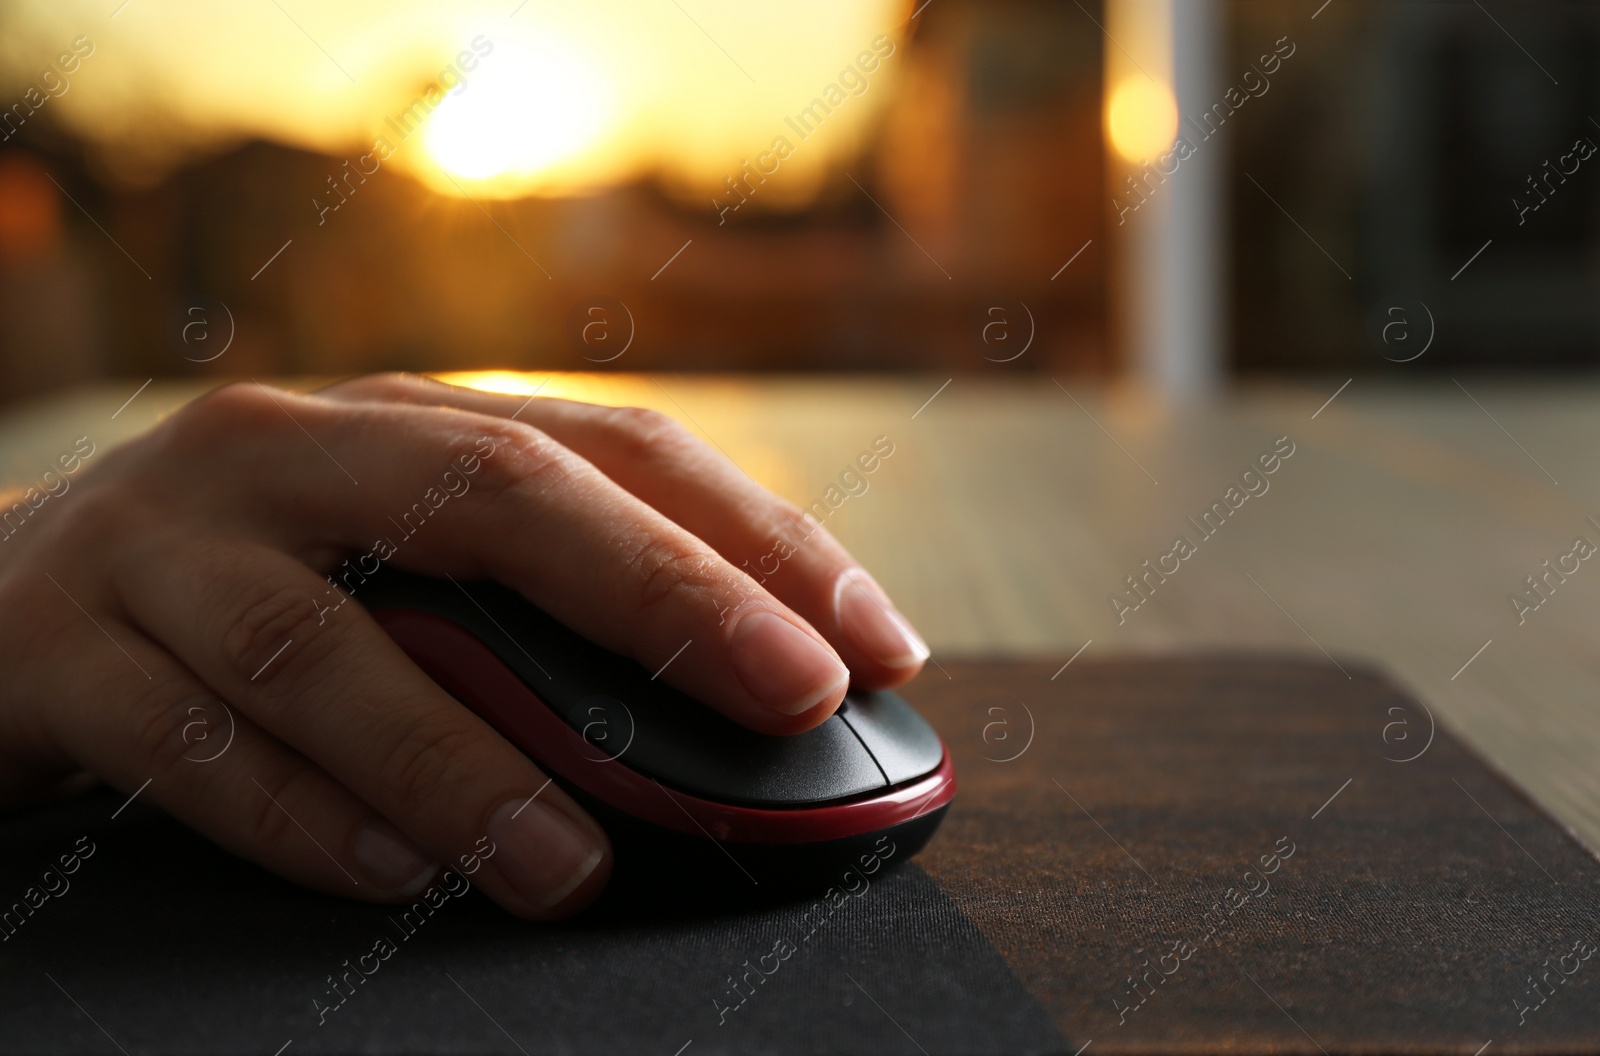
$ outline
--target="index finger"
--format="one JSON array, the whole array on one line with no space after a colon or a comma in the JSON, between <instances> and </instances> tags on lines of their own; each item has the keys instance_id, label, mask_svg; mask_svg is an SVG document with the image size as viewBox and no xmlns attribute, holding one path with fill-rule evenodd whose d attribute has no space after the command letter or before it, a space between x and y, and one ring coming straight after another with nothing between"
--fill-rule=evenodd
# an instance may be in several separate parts
<instances>
[{"instance_id":1,"label":"index finger","mask_svg":"<svg viewBox=\"0 0 1600 1056\"><path fill-rule=\"evenodd\" d=\"M530 422L587 459L618 484L712 546L793 608L827 638L847 663L857 686L882 689L911 679L930 655L925 643L876 582L822 524L832 511L825 501L804 512L776 496L747 475L729 456L697 438L670 417L639 408L599 406L550 397L530 399L463 388L412 375L377 375L345 381L320 393L331 399L400 401L450 406ZM895 449L878 443L846 472L864 489L870 476Z\"/></svg>"}]
</instances>

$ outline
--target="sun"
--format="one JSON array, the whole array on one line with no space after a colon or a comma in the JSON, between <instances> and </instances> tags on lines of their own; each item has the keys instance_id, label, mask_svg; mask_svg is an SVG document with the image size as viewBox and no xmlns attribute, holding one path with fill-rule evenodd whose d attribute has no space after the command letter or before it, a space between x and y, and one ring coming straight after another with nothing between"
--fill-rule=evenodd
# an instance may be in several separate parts
<instances>
[{"instance_id":1,"label":"sun","mask_svg":"<svg viewBox=\"0 0 1600 1056\"><path fill-rule=\"evenodd\" d=\"M574 158L598 140L610 117L611 105L606 80L595 61L575 43L547 39L539 42L506 41L484 59L477 76L458 93L449 95L431 114L424 140L426 152L441 169L452 176L471 181L529 177Z\"/></svg>"}]
</instances>

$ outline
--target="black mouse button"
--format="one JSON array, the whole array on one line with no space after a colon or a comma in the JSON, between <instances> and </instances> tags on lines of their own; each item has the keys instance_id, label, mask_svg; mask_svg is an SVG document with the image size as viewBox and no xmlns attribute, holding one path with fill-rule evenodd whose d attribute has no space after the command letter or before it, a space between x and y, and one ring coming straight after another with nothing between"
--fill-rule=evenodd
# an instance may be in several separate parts
<instances>
[{"instance_id":1,"label":"black mouse button","mask_svg":"<svg viewBox=\"0 0 1600 1056\"><path fill-rule=\"evenodd\" d=\"M622 757L631 747L636 735L636 727L632 711L620 699L604 694L590 694L569 707L565 716L567 721L585 742L580 751L590 760L596 762L610 761Z\"/></svg>"},{"instance_id":2,"label":"black mouse button","mask_svg":"<svg viewBox=\"0 0 1600 1056\"><path fill-rule=\"evenodd\" d=\"M630 709L632 739L607 748L629 767L672 788L713 801L759 806L794 807L838 800L885 788L887 783L872 756L842 719L831 718L814 729L792 736L768 736L751 731L697 703L657 690L653 695L636 699ZM617 737L627 722L612 718L608 736ZM598 726L589 730L591 741Z\"/></svg>"},{"instance_id":3,"label":"black mouse button","mask_svg":"<svg viewBox=\"0 0 1600 1056\"><path fill-rule=\"evenodd\" d=\"M885 788L886 782L873 758L842 720L832 717L816 728L794 736L769 736L738 729L738 744L730 746L735 753L744 755L745 762L737 768L730 767L725 756L717 759L726 796L760 804L791 806L821 803L850 797Z\"/></svg>"},{"instance_id":4,"label":"black mouse button","mask_svg":"<svg viewBox=\"0 0 1600 1056\"><path fill-rule=\"evenodd\" d=\"M563 677L546 687L547 698L569 697L556 711L588 742L584 748L597 763L613 758L665 786L717 802L757 806L804 806L844 799L887 786L872 756L841 718L833 717L810 731L780 738L756 732L640 673L635 686L620 677L612 693L564 694Z\"/></svg>"},{"instance_id":5,"label":"black mouse button","mask_svg":"<svg viewBox=\"0 0 1600 1056\"><path fill-rule=\"evenodd\" d=\"M913 708L897 695L887 692L851 693L847 698L850 707L841 709L835 718L848 724L873 756L891 785L898 785L925 775L939 766L944 754L943 744L934 730Z\"/></svg>"}]
</instances>

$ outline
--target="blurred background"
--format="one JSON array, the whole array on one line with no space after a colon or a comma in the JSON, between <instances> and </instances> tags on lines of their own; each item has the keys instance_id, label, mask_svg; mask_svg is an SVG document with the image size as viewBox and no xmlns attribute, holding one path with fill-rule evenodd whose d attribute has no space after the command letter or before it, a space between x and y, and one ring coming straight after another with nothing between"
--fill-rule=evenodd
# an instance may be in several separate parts
<instances>
[{"instance_id":1,"label":"blurred background","mask_svg":"<svg viewBox=\"0 0 1600 1056\"><path fill-rule=\"evenodd\" d=\"M1200 397L1248 373L1571 369L1595 362L1600 201L1600 11L1588 4L1357 2L1353 0L830 0L752 5L723 0L461 3L270 0L225 8L197 0L12 0L0 13L0 393L7 403L98 378L330 374L386 369L1015 371L1142 380L1177 399Z\"/></svg>"}]
</instances>

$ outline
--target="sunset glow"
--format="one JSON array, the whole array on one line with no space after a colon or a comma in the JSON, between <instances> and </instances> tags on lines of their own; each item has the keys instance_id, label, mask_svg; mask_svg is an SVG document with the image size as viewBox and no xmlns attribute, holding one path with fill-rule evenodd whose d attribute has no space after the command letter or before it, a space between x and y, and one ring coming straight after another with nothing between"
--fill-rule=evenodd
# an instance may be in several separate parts
<instances>
[{"instance_id":1,"label":"sunset glow","mask_svg":"<svg viewBox=\"0 0 1600 1056\"><path fill-rule=\"evenodd\" d=\"M574 44L545 40L537 46L522 42L502 46L484 63L484 70L462 94L448 96L430 116L424 142L431 159L453 176L467 180L483 180L495 177L530 177L581 152L602 134L612 106L604 76L593 59Z\"/></svg>"},{"instance_id":2,"label":"sunset glow","mask_svg":"<svg viewBox=\"0 0 1600 1056\"><path fill-rule=\"evenodd\" d=\"M756 5L727 0L640 5L629 0L595 0L579 5L550 0L460 0L357 0L321 6L300 0L239 6L199 0L165 0L160 18L144 17L133 4L112 21L99 0L20 0L0 8L0 46L18 70L33 70L89 25L96 57L50 109L76 134L99 146L111 176L147 184L194 155L258 137L350 160L371 155L445 194L499 197L585 193L652 175L685 197L705 198L782 135L799 145L783 118L809 108L882 35L898 41L912 8L908 0L821 0ZM871 74L871 85L784 161L784 176L765 185L763 202L807 201L829 168L858 148L900 76L905 61L896 53Z\"/></svg>"}]
</instances>

